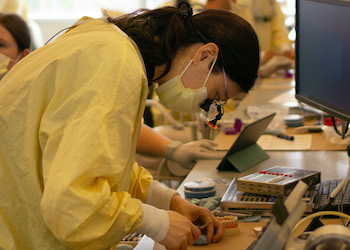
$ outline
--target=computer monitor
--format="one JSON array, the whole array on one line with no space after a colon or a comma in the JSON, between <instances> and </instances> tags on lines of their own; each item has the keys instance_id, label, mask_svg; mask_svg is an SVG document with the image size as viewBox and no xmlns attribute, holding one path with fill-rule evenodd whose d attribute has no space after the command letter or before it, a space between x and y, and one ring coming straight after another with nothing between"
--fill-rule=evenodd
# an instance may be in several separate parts
<instances>
[{"instance_id":1,"label":"computer monitor","mask_svg":"<svg viewBox=\"0 0 350 250\"><path fill-rule=\"evenodd\" d=\"M334 117L338 118L346 122L350 122L350 0L296 0L296 7L296 99L307 104L323 111Z\"/></svg>"}]
</instances>

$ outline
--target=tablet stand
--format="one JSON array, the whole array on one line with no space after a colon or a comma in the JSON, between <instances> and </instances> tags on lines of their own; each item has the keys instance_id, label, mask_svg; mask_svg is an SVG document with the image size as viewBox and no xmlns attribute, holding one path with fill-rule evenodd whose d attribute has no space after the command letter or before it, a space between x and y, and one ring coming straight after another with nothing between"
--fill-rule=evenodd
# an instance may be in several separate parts
<instances>
[{"instance_id":1,"label":"tablet stand","mask_svg":"<svg viewBox=\"0 0 350 250\"><path fill-rule=\"evenodd\" d=\"M226 158L218 167L219 171L235 171L242 172L265 160L269 158L269 156L257 143L253 143L253 144L234 153Z\"/></svg>"}]
</instances>

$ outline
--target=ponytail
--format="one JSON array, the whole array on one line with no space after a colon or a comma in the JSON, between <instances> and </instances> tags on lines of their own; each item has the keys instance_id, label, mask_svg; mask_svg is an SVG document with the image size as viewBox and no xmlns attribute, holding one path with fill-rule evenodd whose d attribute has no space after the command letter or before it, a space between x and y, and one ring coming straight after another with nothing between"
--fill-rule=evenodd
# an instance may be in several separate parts
<instances>
[{"instance_id":1,"label":"ponytail","mask_svg":"<svg viewBox=\"0 0 350 250\"><path fill-rule=\"evenodd\" d=\"M110 18L109 21L115 24L137 43L144 60L147 72L147 77L150 85L152 83L154 75L155 66L166 65L160 78L167 74L171 67L172 62L179 50L197 43L203 43L214 42L219 48L219 59L214 68L215 71L220 71L223 66L228 77L239 84L242 89L246 92L253 86L256 79L260 60L259 55L260 53L258 39L253 29L250 24L240 17L228 11L216 10L207 10L192 16L192 10L189 4L180 4L178 8L170 7L166 7L153 10L139 10L133 13L114 19Z\"/></svg>"}]
</instances>

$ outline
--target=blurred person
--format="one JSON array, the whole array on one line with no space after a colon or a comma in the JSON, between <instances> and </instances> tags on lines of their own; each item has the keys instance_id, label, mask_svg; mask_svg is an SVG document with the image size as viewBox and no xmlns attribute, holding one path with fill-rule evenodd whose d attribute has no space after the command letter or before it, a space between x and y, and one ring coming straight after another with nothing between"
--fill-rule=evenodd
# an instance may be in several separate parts
<instances>
[{"instance_id":1,"label":"blurred person","mask_svg":"<svg viewBox=\"0 0 350 250\"><path fill-rule=\"evenodd\" d=\"M13 13L17 14L23 18L24 19L28 18L27 17L27 7L26 0L1 0L0 3L0 12L9 13Z\"/></svg>"},{"instance_id":2,"label":"blurred person","mask_svg":"<svg viewBox=\"0 0 350 250\"><path fill-rule=\"evenodd\" d=\"M33 20L34 19L28 18L28 11L27 4L26 0L0 0L0 12L7 13L13 13L18 15L23 18L23 20L27 22L27 25L29 29L31 38L31 42L30 51L34 51L36 49L40 47L44 44L41 30L38 24Z\"/></svg>"},{"instance_id":3,"label":"blurred person","mask_svg":"<svg viewBox=\"0 0 350 250\"><path fill-rule=\"evenodd\" d=\"M259 75L263 77L267 77L280 69L288 69L294 67L294 50L292 47L292 42L289 40L287 30L285 24L285 17L281 10L279 3L275 0L207 0L206 8L211 9L221 9L228 10L242 17L250 23L258 35L260 47L262 52L261 57L261 67L259 70Z\"/></svg>"},{"instance_id":4,"label":"blurred person","mask_svg":"<svg viewBox=\"0 0 350 250\"><path fill-rule=\"evenodd\" d=\"M0 52L3 63L1 63L1 78L19 61L29 54L31 39L29 29L26 23L19 15L12 13L0 13Z\"/></svg>"},{"instance_id":5,"label":"blurred person","mask_svg":"<svg viewBox=\"0 0 350 250\"><path fill-rule=\"evenodd\" d=\"M26 57L9 72L0 85L0 209L0 248L37 249L93 249L106 248L118 242L127 234L134 232L143 233L171 249L185 249L199 237L200 231L194 223L210 223L207 228L207 242L217 242L223 235L223 224L212 215L209 210L190 204L172 190L163 188L146 170L135 163L134 159L148 88L153 83L158 83L156 92L164 106L173 110L188 112L197 112L202 104L210 102L220 108L226 100L241 92L248 92L253 86L257 77L260 55L257 37L250 25L240 17L227 11L209 10L193 16L191 8L186 5L179 9L171 7L152 10L142 10L119 18L103 20L82 19L59 38Z\"/></svg>"}]
</instances>

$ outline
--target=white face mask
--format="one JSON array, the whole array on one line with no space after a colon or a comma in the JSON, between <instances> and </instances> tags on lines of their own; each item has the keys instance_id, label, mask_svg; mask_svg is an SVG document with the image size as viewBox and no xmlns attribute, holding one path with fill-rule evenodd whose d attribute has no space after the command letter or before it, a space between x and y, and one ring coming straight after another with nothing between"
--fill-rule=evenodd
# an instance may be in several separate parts
<instances>
[{"instance_id":1,"label":"white face mask","mask_svg":"<svg viewBox=\"0 0 350 250\"><path fill-rule=\"evenodd\" d=\"M7 70L8 65L12 60L12 59L5 55L0 53L0 75L5 75L3 74L7 73L8 69Z\"/></svg>"},{"instance_id":2,"label":"white face mask","mask_svg":"<svg viewBox=\"0 0 350 250\"><path fill-rule=\"evenodd\" d=\"M21 52L16 59L17 60L14 60L7 56L1 53L0 54L0 76L3 76L0 79L8 72L8 69L10 62L12 67L17 63L19 58L20 58L21 54Z\"/></svg>"},{"instance_id":3,"label":"white face mask","mask_svg":"<svg viewBox=\"0 0 350 250\"><path fill-rule=\"evenodd\" d=\"M195 89L186 88L182 83L181 78L192 62L193 60L190 61L181 74L176 76L168 81L164 83L160 86L155 88L155 91L160 99L160 103L165 107L171 110L176 111L188 113L195 113L200 111L200 106L207 98L207 89L205 86L208 79L216 62L217 56L213 62L203 85L201 88Z\"/></svg>"},{"instance_id":4,"label":"white face mask","mask_svg":"<svg viewBox=\"0 0 350 250\"><path fill-rule=\"evenodd\" d=\"M8 70L7 68L10 62L14 62L11 58L5 55L0 53L0 80L4 77Z\"/></svg>"}]
</instances>

